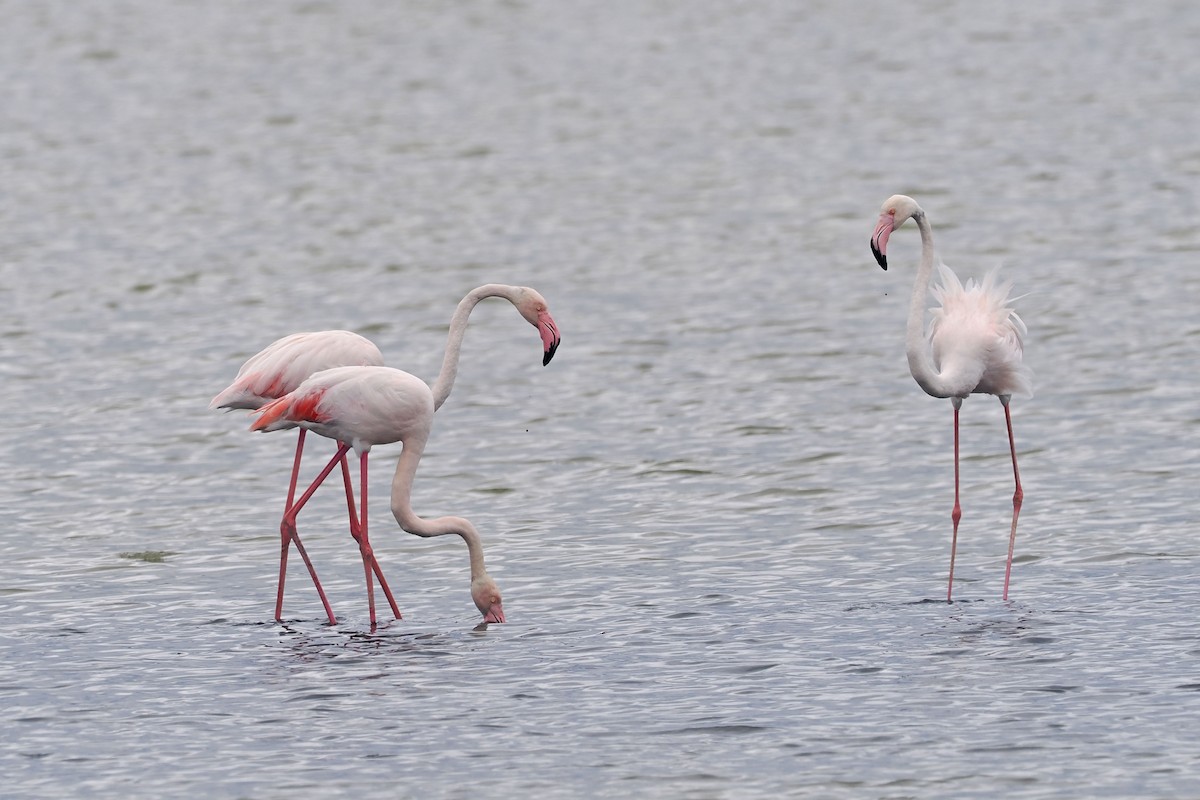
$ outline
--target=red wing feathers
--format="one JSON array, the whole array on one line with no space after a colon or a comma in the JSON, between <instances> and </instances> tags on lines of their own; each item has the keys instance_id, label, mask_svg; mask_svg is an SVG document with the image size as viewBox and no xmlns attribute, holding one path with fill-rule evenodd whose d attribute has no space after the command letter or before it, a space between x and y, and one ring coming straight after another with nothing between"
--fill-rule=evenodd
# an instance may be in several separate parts
<instances>
[{"instance_id":1,"label":"red wing feathers","mask_svg":"<svg viewBox=\"0 0 1200 800\"><path fill-rule=\"evenodd\" d=\"M287 395L262 407L257 418L251 425L250 430L265 430L275 423L325 422L329 417L321 412L318 407L324 395L324 390L306 392L303 396Z\"/></svg>"}]
</instances>

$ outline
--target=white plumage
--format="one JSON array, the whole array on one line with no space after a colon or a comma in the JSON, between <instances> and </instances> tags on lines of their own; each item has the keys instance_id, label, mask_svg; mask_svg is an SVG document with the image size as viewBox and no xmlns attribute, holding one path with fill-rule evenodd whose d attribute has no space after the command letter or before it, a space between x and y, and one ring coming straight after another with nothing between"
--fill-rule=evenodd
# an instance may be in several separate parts
<instances>
[{"instance_id":1,"label":"white plumage","mask_svg":"<svg viewBox=\"0 0 1200 800\"><path fill-rule=\"evenodd\" d=\"M970 279L964 285L950 268L938 261L940 283L933 286L932 295L940 305L932 308L927 337L931 347L935 367L944 375L954 375L970 393L1032 396L1032 371L1023 363L1024 337L1027 333L1026 326L1014 309L1009 306L1012 282L998 283L999 269L990 270L980 282Z\"/></svg>"},{"instance_id":2,"label":"white plumage","mask_svg":"<svg viewBox=\"0 0 1200 800\"><path fill-rule=\"evenodd\" d=\"M341 366L383 366L383 355L375 344L360 335L342 329L292 334L276 340L244 363L232 384L213 398L209 408L255 409L296 389L303 381L316 372Z\"/></svg>"},{"instance_id":3,"label":"white plumage","mask_svg":"<svg viewBox=\"0 0 1200 800\"><path fill-rule=\"evenodd\" d=\"M951 399L954 411L954 456L955 498L952 515L953 528L947 600L951 600L958 526L962 514L959 499L959 413L962 401L972 393L996 394L1004 409L1015 483L1012 519L1002 598L1007 599L1018 516L1023 499L1009 405L1012 394L1032 395L1032 375L1023 361L1025 324L1010 306L1011 283L1000 283L995 269L978 282L970 280L965 284L935 255L931 228L924 210L910 197L895 194L885 202L871 240L872 251L881 268L887 269L887 244L892 232L911 218L916 222L922 238L921 258L910 302L906 336L906 351L911 374L924 391L932 396ZM934 307L927 329L923 322L935 261L940 275L940 283L932 289L939 306Z\"/></svg>"}]
</instances>

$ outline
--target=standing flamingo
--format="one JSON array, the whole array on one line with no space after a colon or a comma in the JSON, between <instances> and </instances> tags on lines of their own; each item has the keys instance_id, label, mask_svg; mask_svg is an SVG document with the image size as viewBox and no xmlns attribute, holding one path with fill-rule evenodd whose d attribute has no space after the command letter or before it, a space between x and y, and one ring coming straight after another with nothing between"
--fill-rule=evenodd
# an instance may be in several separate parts
<instances>
[{"instance_id":1,"label":"standing flamingo","mask_svg":"<svg viewBox=\"0 0 1200 800\"><path fill-rule=\"evenodd\" d=\"M232 384L212 399L209 408L256 409L294 390L307 378L316 372L339 366L382 366L383 358L376 344L357 334L339 329L288 335L274 342L246 361ZM296 515L293 505L306 433L302 426L299 431L284 511L280 526L281 542L279 575L274 619L281 621L287 561L290 545L295 545L307 568L331 624L337 624L332 609L299 536L295 523ZM354 495L347 463L343 452L329 461L325 474L340 462L346 492L351 536L358 540L360 533L354 505ZM395 616L398 620L401 615L377 562L372 563L373 568Z\"/></svg>"},{"instance_id":2,"label":"standing flamingo","mask_svg":"<svg viewBox=\"0 0 1200 800\"><path fill-rule=\"evenodd\" d=\"M343 367L322 371L310 377L293 392L263 407L250 429L268 431L298 425L339 442L339 456L353 446L360 460L360 549L363 559L371 626L376 623L371 564L373 558L368 536L368 457L372 445L402 442L402 449L392 483L391 509L402 529L423 537L457 534L466 542L470 559L472 599L486 622L505 622L500 589L486 571L479 533L467 519L451 516L423 520L412 511L410 500L413 479L430 432L434 411L434 394L428 385L410 374L390 367ZM321 476L300 498L296 505L302 508L325 475Z\"/></svg>"},{"instance_id":3,"label":"standing flamingo","mask_svg":"<svg viewBox=\"0 0 1200 800\"><path fill-rule=\"evenodd\" d=\"M329 331L316 334L299 334L280 340L246 362L234 384L212 400L212 407L258 408L297 389L302 381L318 371L339 366L382 366L382 356L371 342L348 332ZM471 310L487 297L501 297L510 301L524 318L538 329L543 343L543 366L551 360L560 342L560 335L543 297L531 288L488 283L474 289L460 301L452 318L442 367L433 387L435 410L442 405L450 394L456 376L460 351ZM312 566L295 532L295 517L318 485L323 482L336 463L341 462L354 538L359 539L349 472L345 459L346 448L342 448L318 475L300 502L293 503L305 427L301 427L281 532L284 539L275 619L280 619L288 542L294 541L307 565L332 625L335 620ZM374 557L370 555L373 569L397 619L400 614ZM295 426L283 424L272 429Z\"/></svg>"},{"instance_id":4,"label":"standing flamingo","mask_svg":"<svg viewBox=\"0 0 1200 800\"><path fill-rule=\"evenodd\" d=\"M906 337L907 358L912 375L923 390L931 396L951 399L954 411L954 453L955 499L952 511L953 528L947 601L951 600L957 534L961 513L959 498L959 410L962 402L970 393L996 394L1004 409L1015 483L1011 528L1002 599L1007 599L1018 518L1023 499L1009 405L1013 393L1032 394L1032 376L1022 361L1025 324L1008 304L1011 284L997 284L995 271L989 273L980 284L970 280L964 287L954 272L935 256L931 228L924 210L910 197L895 194L885 202L871 240L872 251L881 268L887 270L887 244L891 233L912 217L920 230L922 244L921 259L911 298ZM935 260L938 264L942 283L932 290L941 307L933 309L927 338L923 330L926 298Z\"/></svg>"}]
</instances>

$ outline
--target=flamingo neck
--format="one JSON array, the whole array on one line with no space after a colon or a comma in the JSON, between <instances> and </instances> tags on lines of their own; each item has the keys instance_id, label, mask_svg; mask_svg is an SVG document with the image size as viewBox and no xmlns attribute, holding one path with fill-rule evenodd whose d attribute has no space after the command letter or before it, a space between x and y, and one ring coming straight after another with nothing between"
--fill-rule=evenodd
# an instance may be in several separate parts
<instances>
[{"instance_id":1,"label":"flamingo neck","mask_svg":"<svg viewBox=\"0 0 1200 800\"><path fill-rule=\"evenodd\" d=\"M445 401L451 392L456 378L460 353L470 314L475 306L482 300L488 297L499 296L504 297L515 304L514 287L497 284L488 284L473 289L459 303L451 319L446 348L440 372L432 386L435 412Z\"/></svg>"},{"instance_id":2,"label":"flamingo neck","mask_svg":"<svg viewBox=\"0 0 1200 800\"><path fill-rule=\"evenodd\" d=\"M411 507L411 488L424 448L425 442L423 437L404 442L392 483L391 500L392 513L404 531L426 538L452 534L460 536L466 544L469 556L472 582L487 576L481 539L471 522L461 517L449 516L427 519L417 516Z\"/></svg>"},{"instance_id":3,"label":"flamingo neck","mask_svg":"<svg viewBox=\"0 0 1200 800\"><path fill-rule=\"evenodd\" d=\"M934 397L951 397L954 393L933 364L924 329L927 298L935 260L935 252L931 228L926 215L922 210L912 216L919 229L922 242L921 258L911 297L906 333L906 351L911 374L924 391Z\"/></svg>"}]
</instances>

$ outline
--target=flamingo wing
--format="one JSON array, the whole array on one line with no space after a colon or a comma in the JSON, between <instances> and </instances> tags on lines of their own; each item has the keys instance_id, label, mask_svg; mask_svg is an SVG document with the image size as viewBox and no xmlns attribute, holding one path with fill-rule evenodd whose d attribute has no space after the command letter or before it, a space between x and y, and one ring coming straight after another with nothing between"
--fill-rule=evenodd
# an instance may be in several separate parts
<instances>
[{"instance_id":1,"label":"flamingo wing","mask_svg":"<svg viewBox=\"0 0 1200 800\"><path fill-rule=\"evenodd\" d=\"M245 362L233 383L211 401L210 408L240 408L255 409L298 388L303 381L316 372L340 366L382 366L383 357L377 346L366 338L349 331L333 330L293 334L277 340Z\"/></svg>"},{"instance_id":2,"label":"flamingo wing","mask_svg":"<svg viewBox=\"0 0 1200 800\"><path fill-rule=\"evenodd\" d=\"M394 368L374 366L350 366L324 370L309 377L294 391L264 406L250 430L271 431L299 425L320 435L350 443L359 451L374 445L400 441L419 425L427 435L433 412L432 392L427 384L410 374Z\"/></svg>"},{"instance_id":3,"label":"flamingo wing","mask_svg":"<svg viewBox=\"0 0 1200 800\"><path fill-rule=\"evenodd\" d=\"M939 306L933 308L928 333L935 364L941 374L952 374L960 377L964 396L968 393L987 393L999 395L1032 394L1032 374L1023 361L1023 342L1028 329L1010 304L1011 282L999 282L998 270L993 269L980 281L969 279L964 285L953 271L943 263L939 263L940 283L932 289Z\"/></svg>"}]
</instances>

